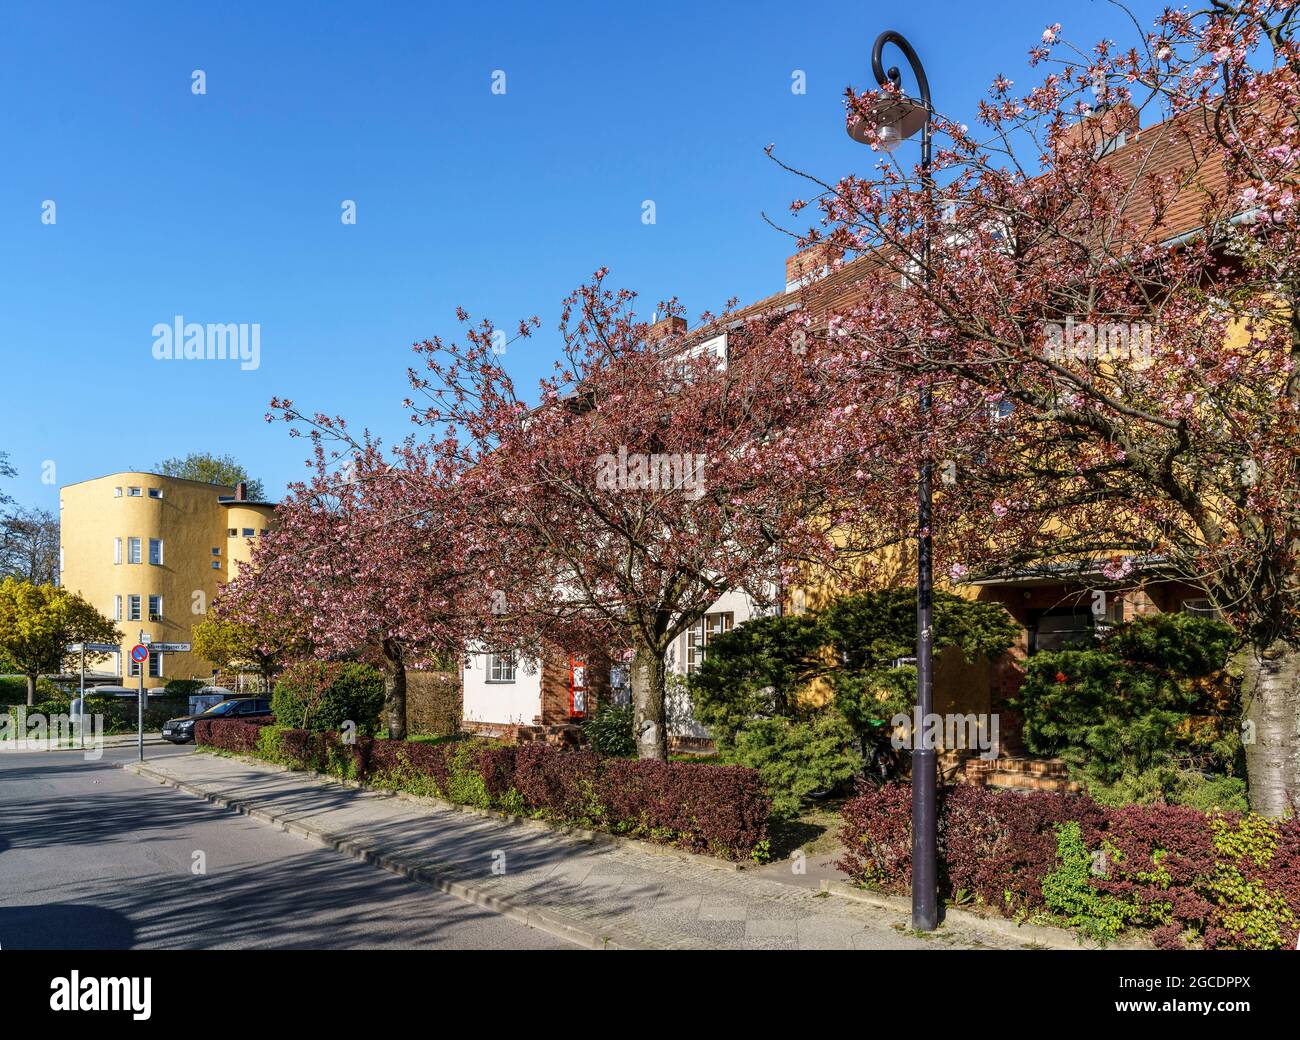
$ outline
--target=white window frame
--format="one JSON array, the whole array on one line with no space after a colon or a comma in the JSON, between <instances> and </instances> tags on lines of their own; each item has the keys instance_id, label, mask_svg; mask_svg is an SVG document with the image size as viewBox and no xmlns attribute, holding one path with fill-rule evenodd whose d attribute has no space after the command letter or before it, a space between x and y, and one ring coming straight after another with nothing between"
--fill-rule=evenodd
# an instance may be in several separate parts
<instances>
[{"instance_id":1,"label":"white window frame","mask_svg":"<svg viewBox=\"0 0 1300 1040\"><path fill-rule=\"evenodd\" d=\"M493 684L514 684L517 680L517 658L513 652L503 654L493 653L488 654L486 673L486 682Z\"/></svg>"},{"instance_id":2,"label":"white window frame","mask_svg":"<svg viewBox=\"0 0 1300 1040\"><path fill-rule=\"evenodd\" d=\"M163 499L163 489L159 487L149 487L147 490L147 497L154 499Z\"/></svg>"},{"instance_id":3,"label":"white window frame","mask_svg":"<svg viewBox=\"0 0 1300 1040\"><path fill-rule=\"evenodd\" d=\"M707 652L707 647L710 640L734 629L734 611L720 611L706 614L703 618L689 629L686 635L686 664L687 674L695 674L703 662Z\"/></svg>"},{"instance_id":4,"label":"white window frame","mask_svg":"<svg viewBox=\"0 0 1300 1040\"><path fill-rule=\"evenodd\" d=\"M114 559L113 561L115 565L121 565L123 561L123 539L119 537L114 539Z\"/></svg>"},{"instance_id":5,"label":"white window frame","mask_svg":"<svg viewBox=\"0 0 1300 1040\"><path fill-rule=\"evenodd\" d=\"M164 562L164 554L163 539L149 538L149 565L162 566ZM157 551L155 560L155 546Z\"/></svg>"},{"instance_id":6,"label":"white window frame","mask_svg":"<svg viewBox=\"0 0 1300 1040\"><path fill-rule=\"evenodd\" d=\"M141 487L136 487L128 486L126 490L127 497L143 497L143 492Z\"/></svg>"},{"instance_id":7,"label":"white window frame","mask_svg":"<svg viewBox=\"0 0 1300 1040\"><path fill-rule=\"evenodd\" d=\"M163 619L163 595L148 595L147 600L148 621L160 621ZM157 607L155 612L155 602Z\"/></svg>"},{"instance_id":8,"label":"white window frame","mask_svg":"<svg viewBox=\"0 0 1300 1040\"><path fill-rule=\"evenodd\" d=\"M143 620L142 614L143 608L143 604L142 597L137 594L128 594L127 601L127 621L139 621Z\"/></svg>"},{"instance_id":9,"label":"white window frame","mask_svg":"<svg viewBox=\"0 0 1300 1040\"><path fill-rule=\"evenodd\" d=\"M113 612L115 621L119 621L123 620L123 597L119 594L114 596L114 605Z\"/></svg>"},{"instance_id":10,"label":"white window frame","mask_svg":"<svg viewBox=\"0 0 1300 1040\"><path fill-rule=\"evenodd\" d=\"M140 564L142 559L141 554L142 546L140 537L129 537L127 541L127 560L128 564Z\"/></svg>"},{"instance_id":11,"label":"white window frame","mask_svg":"<svg viewBox=\"0 0 1300 1040\"><path fill-rule=\"evenodd\" d=\"M123 496L123 488L119 486L114 487L114 497L119 498Z\"/></svg>"}]
</instances>

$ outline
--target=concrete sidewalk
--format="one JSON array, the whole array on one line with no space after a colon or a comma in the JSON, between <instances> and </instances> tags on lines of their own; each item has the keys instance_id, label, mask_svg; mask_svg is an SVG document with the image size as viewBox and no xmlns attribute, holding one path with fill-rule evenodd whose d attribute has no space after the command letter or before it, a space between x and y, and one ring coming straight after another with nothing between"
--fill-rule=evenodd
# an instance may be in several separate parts
<instances>
[{"instance_id":1,"label":"concrete sidewalk","mask_svg":"<svg viewBox=\"0 0 1300 1040\"><path fill-rule=\"evenodd\" d=\"M573 941L594 948L851 949L1024 948L1042 945L1033 928L1023 936L1005 934L1006 926L950 921L925 938L908 932L905 909L870 905L772 879L772 873L728 869L675 850L649 850L639 843L610 840L585 840L533 823L468 812L428 799L401 798L266 764L199 753L124 765L124 769L223 805Z\"/></svg>"}]
</instances>

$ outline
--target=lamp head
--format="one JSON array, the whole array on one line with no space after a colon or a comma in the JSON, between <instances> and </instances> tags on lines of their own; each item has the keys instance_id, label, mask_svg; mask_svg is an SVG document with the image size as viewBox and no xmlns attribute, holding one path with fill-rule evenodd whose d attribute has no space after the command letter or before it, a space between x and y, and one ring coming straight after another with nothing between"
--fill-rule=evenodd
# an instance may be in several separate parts
<instances>
[{"instance_id":1,"label":"lamp head","mask_svg":"<svg viewBox=\"0 0 1300 1040\"><path fill-rule=\"evenodd\" d=\"M903 140L913 136L924 127L929 117L928 109L921 103L901 94L881 96L860 120L846 129L852 139L864 144L873 144L882 151L893 152ZM876 139L873 143L869 138L873 129Z\"/></svg>"}]
</instances>

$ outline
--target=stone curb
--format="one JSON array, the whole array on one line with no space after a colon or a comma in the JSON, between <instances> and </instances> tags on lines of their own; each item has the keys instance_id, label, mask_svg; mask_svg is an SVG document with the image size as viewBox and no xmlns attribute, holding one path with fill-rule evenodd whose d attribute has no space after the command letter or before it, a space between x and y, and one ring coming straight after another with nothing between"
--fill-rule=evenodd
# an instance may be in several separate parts
<instances>
[{"instance_id":1,"label":"stone curb","mask_svg":"<svg viewBox=\"0 0 1300 1040\"><path fill-rule=\"evenodd\" d=\"M982 916L958 907L948 906L943 908L943 920L940 927L947 923L993 933L1022 942L1030 942L1052 949L1154 949L1154 945L1135 938L1120 939L1104 947L1065 929L1028 923L1019 924L1006 919ZM856 887L843 882L823 879L820 884L820 890L834 896L847 899L910 916L911 909L910 899Z\"/></svg>"},{"instance_id":2,"label":"stone curb","mask_svg":"<svg viewBox=\"0 0 1300 1040\"><path fill-rule=\"evenodd\" d=\"M518 815L447 801L438 797L374 787L359 781L345 779L313 770L299 769L252 756L222 751L219 756L277 772L298 774L324 782L362 790L377 796L392 797L409 802L457 811L543 832L566 836L589 843L628 847L647 853L731 873L744 872L751 864L727 860L704 853L688 852L671 846L620 835ZM213 754L206 750L196 750L196 754Z\"/></svg>"},{"instance_id":3,"label":"stone curb","mask_svg":"<svg viewBox=\"0 0 1300 1040\"><path fill-rule=\"evenodd\" d=\"M353 858L379 867L559 938L590 949L645 949L654 948L614 931L599 930L566 915L495 895L478 886L458 880L448 872L427 866L414 859L384 852L359 841L335 835L325 830L256 807L249 803L157 772L137 762L120 763L123 770L166 785L224 808L230 809L291 834L325 845Z\"/></svg>"}]
</instances>

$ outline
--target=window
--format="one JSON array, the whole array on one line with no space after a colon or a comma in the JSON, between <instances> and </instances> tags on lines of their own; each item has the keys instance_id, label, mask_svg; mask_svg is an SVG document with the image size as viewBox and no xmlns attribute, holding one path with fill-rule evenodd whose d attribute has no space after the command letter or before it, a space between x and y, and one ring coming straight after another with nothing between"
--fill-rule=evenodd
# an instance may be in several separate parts
<instances>
[{"instance_id":1,"label":"window","mask_svg":"<svg viewBox=\"0 0 1300 1040\"><path fill-rule=\"evenodd\" d=\"M123 619L122 612L123 603L122 602L122 595L115 595L114 600L113 619L119 621Z\"/></svg>"},{"instance_id":2,"label":"window","mask_svg":"<svg viewBox=\"0 0 1300 1040\"><path fill-rule=\"evenodd\" d=\"M1085 646L1090 643L1094 623L1091 609L1084 607L1074 609L1067 607L1043 611L1031 617L1028 627L1028 650L1030 654L1076 646Z\"/></svg>"},{"instance_id":3,"label":"window","mask_svg":"<svg viewBox=\"0 0 1300 1040\"><path fill-rule=\"evenodd\" d=\"M127 497L142 497L142 489L139 487L127 487Z\"/></svg>"},{"instance_id":4,"label":"window","mask_svg":"<svg viewBox=\"0 0 1300 1040\"><path fill-rule=\"evenodd\" d=\"M151 653L148 662L148 674L150 677L159 678L163 676L163 669L162 665L163 659L163 654L159 653Z\"/></svg>"},{"instance_id":5,"label":"window","mask_svg":"<svg viewBox=\"0 0 1300 1040\"><path fill-rule=\"evenodd\" d=\"M114 487L114 497L122 497L122 487Z\"/></svg>"},{"instance_id":6,"label":"window","mask_svg":"<svg viewBox=\"0 0 1300 1040\"><path fill-rule=\"evenodd\" d=\"M132 537L128 539L128 555L127 560L128 564L141 564L141 539L137 537Z\"/></svg>"},{"instance_id":7,"label":"window","mask_svg":"<svg viewBox=\"0 0 1300 1040\"><path fill-rule=\"evenodd\" d=\"M688 631L686 661L688 675L696 672L704 659L708 642L715 637L734 628L734 614L730 612L709 613Z\"/></svg>"},{"instance_id":8,"label":"window","mask_svg":"<svg viewBox=\"0 0 1300 1040\"><path fill-rule=\"evenodd\" d=\"M1209 598L1195 598L1182 601L1180 610L1184 613L1215 619L1220 619L1221 615L1219 611L1213 604Z\"/></svg>"},{"instance_id":9,"label":"window","mask_svg":"<svg viewBox=\"0 0 1300 1040\"><path fill-rule=\"evenodd\" d=\"M150 487L147 492L149 497L153 499L160 499L164 496L161 488L154 487Z\"/></svg>"},{"instance_id":10,"label":"window","mask_svg":"<svg viewBox=\"0 0 1300 1040\"><path fill-rule=\"evenodd\" d=\"M246 538L254 537L255 533L254 528L242 528L242 536Z\"/></svg>"},{"instance_id":11,"label":"window","mask_svg":"<svg viewBox=\"0 0 1300 1040\"><path fill-rule=\"evenodd\" d=\"M268 534L268 530L266 529L260 529L259 534L259 535L264 537Z\"/></svg>"},{"instance_id":12,"label":"window","mask_svg":"<svg viewBox=\"0 0 1300 1040\"><path fill-rule=\"evenodd\" d=\"M149 561L151 565L161 566L163 562L163 540L150 538L149 541Z\"/></svg>"},{"instance_id":13,"label":"window","mask_svg":"<svg viewBox=\"0 0 1300 1040\"><path fill-rule=\"evenodd\" d=\"M159 595L150 595L148 598L148 612L150 621L158 621L162 620L163 610L163 597Z\"/></svg>"},{"instance_id":14,"label":"window","mask_svg":"<svg viewBox=\"0 0 1300 1040\"><path fill-rule=\"evenodd\" d=\"M238 533L237 529L231 527L228 531L228 537L236 537Z\"/></svg>"},{"instance_id":15,"label":"window","mask_svg":"<svg viewBox=\"0 0 1300 1040\"><path fill-rule=\"evenodd\" d=\"M500 654L489 654L488 667L488 682L499 683L512 683L516 681L516 661L514 653Z\"/></svg>"},{"instance_id":16,"label":"window","mask_svg":"<svg viewBox=\"0 0 1300 1040\"><path fill-rule=\"evenodd\" d=\"M217 557L215 556L220 556L220 547L212 547L211 552L212 556Z\"/></svg>"},{"instance_id":17,"label":"window","mask_svg":"<svg viewBox=\"0 0 1300 1040\"><path fill-rule=\"evenodd\" d=\"M141 620L141 595L128 595L128 620L133 621L137 621Z\"/></svg>"},{"instance_id":18,"label":"window","mask_svg":"<svg viewBox=\"0 0 1300 1040\"><path fill-rule=\"evenodd\" d=\"M138 677L140 673L139 670L139 665L128 657L128 675L131 677Z\"/></svg>"},{"instance_id":19,"label":"window","mask_svg":"<svg viewBox=\"0 0 1300 1040\"><path fill-rule=\"evenodd\" d=\"M221 564L220 560L214 559L211 564L211 569L217 570L221 570Z\"/></svg>"},{"instance_id":20,"label":"window","mask_svg":"<svg viewBox=\"0 0 1300 1040\"><path fill-rule=\"evenodd\" d=\"M114 564L119 566L122 562L122 538L114 538Z\"/></svg>"}]
</instances>

